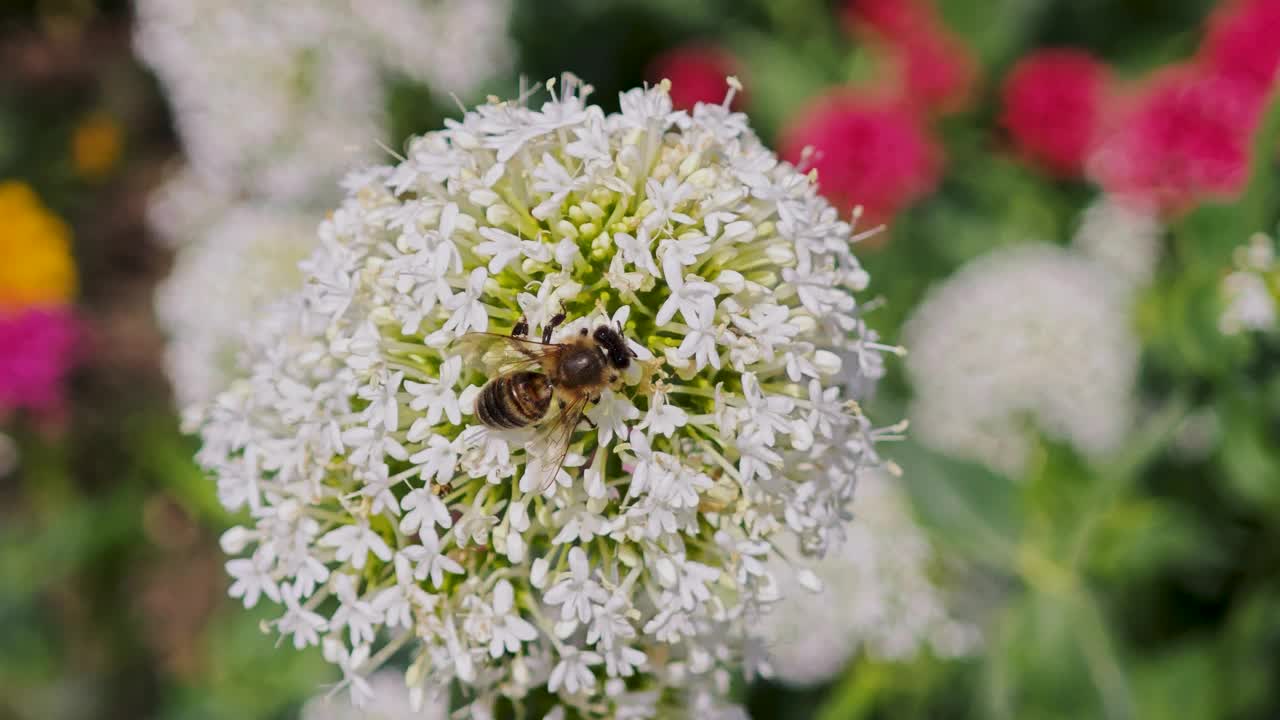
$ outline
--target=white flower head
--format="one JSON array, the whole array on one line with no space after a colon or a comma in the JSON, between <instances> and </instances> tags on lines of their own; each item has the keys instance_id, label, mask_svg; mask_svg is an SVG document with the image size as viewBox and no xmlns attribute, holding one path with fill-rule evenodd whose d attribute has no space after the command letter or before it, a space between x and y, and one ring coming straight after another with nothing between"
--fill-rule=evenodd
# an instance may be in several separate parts
<instances>
[{"instance_id":1,"label":"white flower head","mask_svg":"<svg viewBox=\"0 0 1280 720\"><path fill-rule=\"evenodd\" d=\"M253 195L297 202L331 194L339 177L356 164L376 158L385 132L386 77L391 69L426 84L447 100L450 92L469 93L506 63L508 0L362 0L357 10L343 0L259 2L255 0L141 0L137 5L136 47L140 57L156 72L174 107L176 124L191 163L200 174Z\"/></svg>"},{"instance_id":2,"label":"white flower head","mask_svg":"<svg viewBox=\"0 0 1280 720\"><path fill-rule=\"evenodd\" d=\"M1234 270L1223 279L1222 286L1225 308L1219 319L1219 328L1224 334L1235 335L1245 331L1273 332L1279 327L1277 318L1280 314L1280 265L1277 261L1275 243L1271 238L1260 232L1251 237L1247 245L1237 248L1235 254Z\"/></svg>"},{"instance_id":3,"label":"white flower head","mask_svg":"<svg viewBox=\"0 0 1280 720\"><path fill-rule=\"evenodd\" d=\"M910 353L905 364L916 395L909 413L913 435L936 449L980 462L1015 475L1025 465L1030 430L1037 429L1087 455L1101 455L1115 448L1124 437L1133 416L1133 395L1139 348L1130 325L1130 287L1096 262L1051 245L1029 244L998 249L969 263L928 295L903 330Z\"/></svg>"},{"instance_id":4,"label":"white flower head","mask_svg":"<svg viewBox=\"0 0 1280 720\"><path fill-rule=\"evenodd\" d=\"M1163 249L1163 227L1156 213L1103 195L1086 209L1072 241L1073 246L1080 252L1108 268L1120 278L1136 287L1146 285L1153 277Z\"/></svg>"},{"instance_id":5,"label":"white flower head","mask_svg":"<svg viewBox=\"0 0 1280 720\"><path fill-rule=\"evenodd\" d=\"M219 496L230 509L250 508L253 524L227 537L239 594L252 603L283 597L289 609L277 625L297 643L321 643L355 693L366 692L358 680L399 648L409 649L411 688L461 685L477 717L501 696L546 695L580 717L651 717L659 694L723 711L728 675L755 631L750 622L786 592L763 563L780 542L812 555L842 536L857 477L879 463L872 443L879 435L841 388L846 382L871 387L882 366L846 278L866 277L849 248L853 230L793 166L778 161L747 128L743 117L717 105L673 112L666 85L625 93L622 114L608 115L584 102L589 89L568 78L539 109L495 100L412 142L404 162L351 177L348 197L319 230L319 249L303 263L304 288L271 307L245 340L241 377L202 410L200 461L217 479ZM544 426L499 429L481 424L475 397L495 373L458 339L469 332L509 333L524 317L535 339L561 310L567 318L552 334L553 344L608 326L623 334L634 357L587 405L581 423L569 430L558 469L535 439ZM640 277L625 289L612 283L616 271Z\"/></svg>"},{"instance_id":6,"label":"white flower head","mask_svg":"<svg viewBox=\"0 0 1280 720\"><path fill-rule=\"evenodd\" d=\"M936 558L930 542L912 518L905 497L887 472L865 474L857 489L854 517L845 540L811 566L811 577L791 567L778 567L780 577L796 576L797 584L818 580L816 590L789 593L763 621L767 628L765 648L771 669L779 679L794 685L809 685L826 681L836 675L859 650L878 660L905 661L926 650L944 658L971 654L981 641L977 627L954 617L930 575Z\"/></svg>"}]
</instances>

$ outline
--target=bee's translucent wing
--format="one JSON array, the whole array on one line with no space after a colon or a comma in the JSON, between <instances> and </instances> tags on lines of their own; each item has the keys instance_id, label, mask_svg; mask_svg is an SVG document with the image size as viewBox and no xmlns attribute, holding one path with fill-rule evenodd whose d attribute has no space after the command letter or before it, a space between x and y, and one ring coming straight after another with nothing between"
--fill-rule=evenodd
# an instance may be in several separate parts
<instances>
[{"instance_id":1,"label":"bee's translucent wing","mask_svg":"<svg viewBox=\"0 0 1280 720\"><path fill-rule=\"evenodd\" d=\"M575 432L582 419L587 400L586 396L581 396L562 407L556 406L555 414L544 420L528 447L529 466L526 472L533 475L539 493L546 491L555 480L564 463ZM527 489L528 485L522 482L522 489Z\"/></svg>"},{"instance_id":2,"label":"bee's translucent wing","mask_svg":"<svg viewBox=\"0 0 1280 720\"><path fill-rule=\"evenodd\" d=\"M556 344L546 344L526 339L493 333L479 332L471 332L455 341L454 345L462 354L468 364L477 363L492 377L539 365L549 358L553 358L562 351L563 346Z\"/></svg>"}]
</instances>

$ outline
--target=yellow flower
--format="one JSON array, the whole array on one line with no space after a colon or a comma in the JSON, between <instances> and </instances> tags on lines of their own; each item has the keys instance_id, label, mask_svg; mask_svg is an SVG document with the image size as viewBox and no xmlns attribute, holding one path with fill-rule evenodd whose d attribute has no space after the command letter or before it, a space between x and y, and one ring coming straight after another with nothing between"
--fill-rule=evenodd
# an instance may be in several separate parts
<instances>
[{"instance_id":1,"label":"yellow flower","mask_svg":"<svg viewBox=\"0 0 1280 720\"><path fill-rule=\"evenodd\" d=\"M102 177L114 167L120 156L122 148L121 126L110 116L104 113L94 113L81 122L74 132L72 139L72 152L75 169L80 177L91 180Z\"/></svg>"},{"instance_id":2,"label":"yellow flower","mask_svg":"<svg viewBox=\"0 0 1280 720\"><path fill-rule=\"evenodd\" d=\"M56 304L70 300L76 288L76 271L70 252L70 230L66 223L46 209L29 186L22 182L6 181L0 183L0 264L0 311L18 309L26 306Z\"/></svg>"}]
</instances>

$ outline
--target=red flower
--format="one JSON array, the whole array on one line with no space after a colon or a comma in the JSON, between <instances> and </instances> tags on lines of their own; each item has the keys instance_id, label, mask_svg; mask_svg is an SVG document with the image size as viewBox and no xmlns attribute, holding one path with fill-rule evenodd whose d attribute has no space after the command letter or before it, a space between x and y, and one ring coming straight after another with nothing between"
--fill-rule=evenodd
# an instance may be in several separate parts
<instances>
[{"instance_id":1,"label":"red flower","mask_svg":"<svg viewBox=\"0 0 1280 720\"><path fill-rule=\"evenodd\" d=\"M668 78L672 84L669 94L676 109L691 110L697 102L719 104L724 100L728 87L726 77L740 74L737 59L726 51L718 47L702 45L690 45L669 50L655 58L650 65L648 75L654 83ZM737 110L745 99L740 91L730 105Z\"/></svg>"},{"instance_id":2,"label":"red flower","mask_svg":"<svg viewBox=\"0 0 1280 720\"><path fill-rule=\"evenodd\" d=\"M784 159L802 166L804 149L811 146L817 153L806 162L817 170L819 190L835 205L846 213L858 204L864 208L865 216L872 223L883 222L902 208L935 189L941 169L941 152L912 111L899 105L872 103L844 92L836 92L813 102L799 113L781 134L780 153Z\"/></svg>"},{"instance_id":3,"label":"red flower","mask_svg":"<svg viewBox=\"0 0 1280 720\"><path fill-rule=\"evenodd\" d=\"M1078 50L1056 49L1033 53L1017 63L1006 78L1002 91L1003 111L1000 119L1019 151L1032 161L1040 164L1054 174L1066 177L1079 175L1098 135L1100 113L1110 79L1108 69L1088 54Z\"/></svg>"},{"instance_id":4,"label":"red flower","mask_svg":"<svg viewBox=\"0 0 1280 720\"><path fill-rule=\"evenodd\" d=\"M1209 30L1202 47L1200 60L1209 70L1249 86L1261 100L1275 85L1280 68L1280 0L1237 0L1226 5L1214 13L1209 24Z\"/></svg>"},{"instance_id":5,"label":"red flower","mask_svg":"<svg viewBox=\"0 0 1280 720\"><path fill-rule=\"evenodd\" d=\"M967 103L976 75L976 62L971 52L956 35L948 30L932 5L925 0L850 0L844 7L844 23L851 33L868 36L870 40L880 46L898 70L903 100L925 109L945 112L959 109Z\"/></svg>"},{"instance_id":6,"label":"red flower","mask_svg":"<svg viewBox=\"0 0 1280 720\"><path fill-rule=\"evenodd\" d=\"M79 327L70 309L65 307L35 308L0 316L0 414L21 407L43 415L58 413L63 403L63 384L74 360L74 350L79 333Z\"/></svg>"},{"instance_id":7,"label":"red flower","mask_svg":"<svg viewBox=\"0 0 1280 720\"><path fill-rule=\"evenodd\" d=\"M1259 106L1249 85L1218 75L1206 74L1193 67L1181 67L1153 78L1127 110L1120 113L1114 130L1097 152L1090 171L1109 192L1169 211L1178 211L1210 196L1231 196L1240 192L1247 179L1250 136L1256 124Z\"/></svg>"}]
</instances>

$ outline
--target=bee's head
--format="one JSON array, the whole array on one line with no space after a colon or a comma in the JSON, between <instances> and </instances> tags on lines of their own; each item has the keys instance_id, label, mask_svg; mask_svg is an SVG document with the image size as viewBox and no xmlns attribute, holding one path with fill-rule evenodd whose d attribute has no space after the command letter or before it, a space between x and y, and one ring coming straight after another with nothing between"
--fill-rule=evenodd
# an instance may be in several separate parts
<instances>
[{"instance_id":1,"label":"bee's head","mask_svg":"<svg viewBox=\"0 0 1280 720\"><path fill-rule=\"evenodd\" d=\"M603 350L610 364L621 371L629 367L631 358L636 357L635 353L628 347L625 339L619 331L607 325L601 325L593 332L593 337Z\"/></svg>"}]
</instances>

